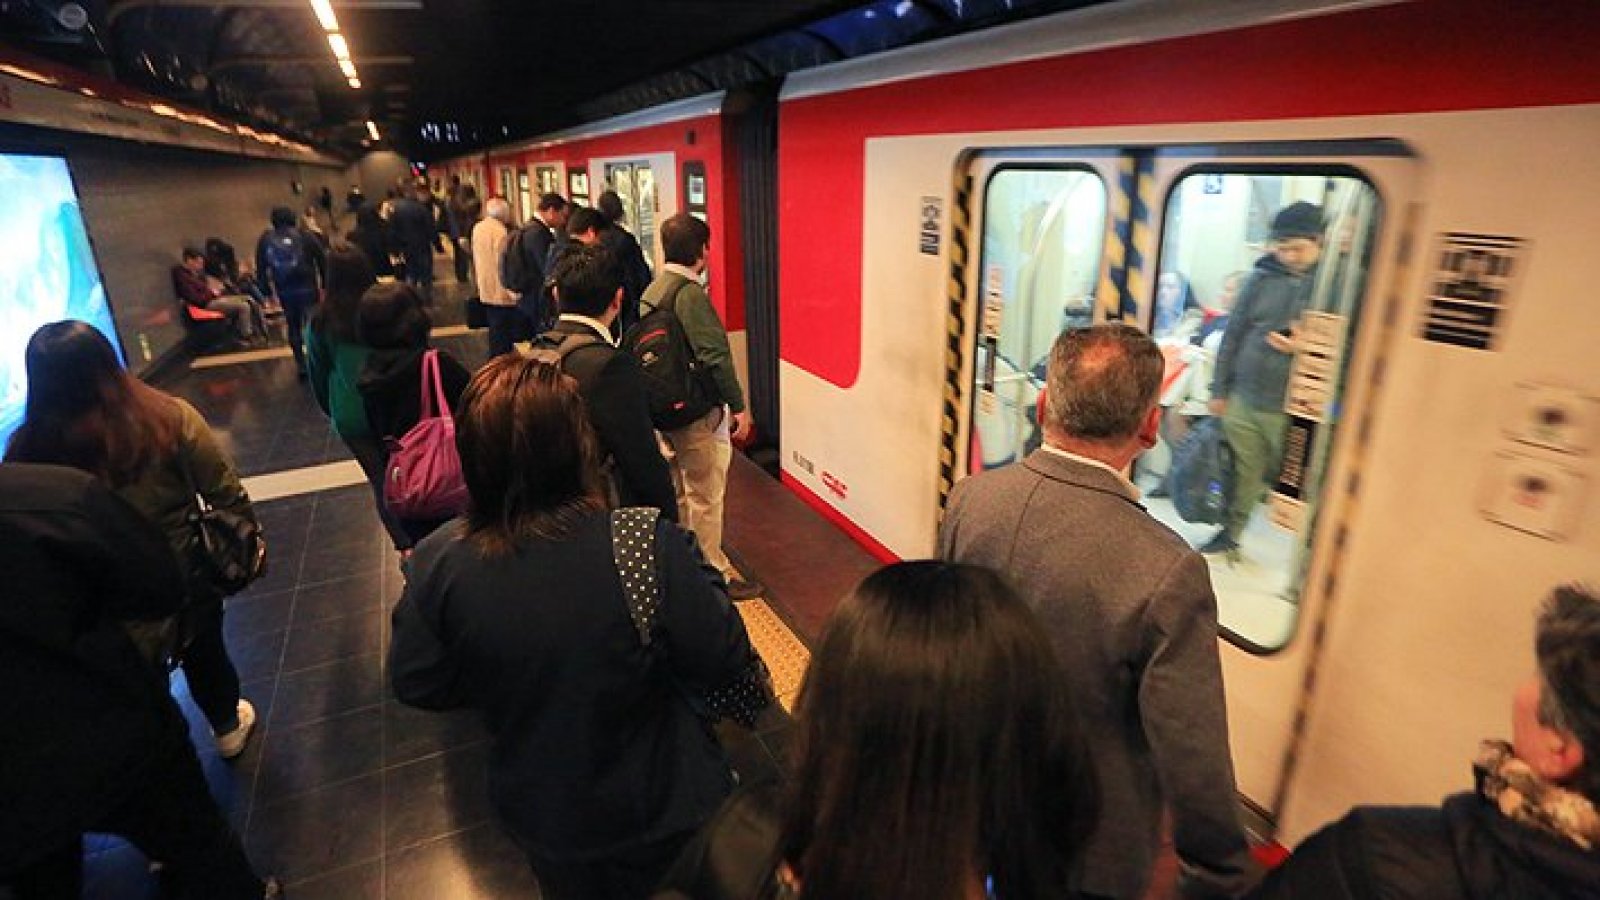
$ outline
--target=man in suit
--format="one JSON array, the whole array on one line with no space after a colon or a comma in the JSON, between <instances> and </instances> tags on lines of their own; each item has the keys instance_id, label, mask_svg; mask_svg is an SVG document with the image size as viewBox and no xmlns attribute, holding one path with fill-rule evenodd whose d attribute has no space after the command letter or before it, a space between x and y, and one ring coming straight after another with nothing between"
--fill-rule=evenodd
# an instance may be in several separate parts
<instances>
[{"instance_id":1,"label":"man in suit","mask_svg":"<svg viewBox=\"0 0 1600 900\"><path fill-rule=\"evenodd\" d=\"M502 270L504 286L518 295L518 307L536 332L548 327L553 314L553 306L547 285L549 268L559 244L563 243L569 211L569 203L559 194L545 193L539 199L535 213L512 238L505 251L507 255L517 253L522 262L520 279L505 276L510 272L503 261Z\"/></svg>"},{"instance_id":2,"label":"man in suit","mask_svg":"<svg viewBox=\"0 0 1600 900\"><path fill-rule=\"evenodd\" d=\"M1186 896L1235 896L1248 888L1256 875L1237 816L1218 648L1216 603L1204 558L1139 505L1139 492L1124 475L1134 458L1156 443L1160 417L1158 394L1165 363L1156 343L1135 327L1114 324L1064 332L1052 348L1047 373L1044 445L1019 463L967 479L953 491L939 538L943 558L1001 570L1040 614L1079 695L1103 794L1103 814L1074 888L1090 896L1137 898L1144 894L1159 845L1163 807L1169 811Z\"/></svg>"},{"instance_id":3,"label":"man in suit","mask_svg":"<svg viewBox=\"0 0 1600 900\"><path fill-rule=\"evenodd\" d=\"M553 329L538 338L535 351L554 355L563 371L574 378L602 450L611 459L610 476L621 506L655 506L666 519L677 521L677 503L668 465L660 450L651 424L643 376L634 357L617 349L611 328L620 311L624 294L620 268L605 248L574 243L561 252L551 268L555 296L562 311Z\"/></svg>"}]
</instances>

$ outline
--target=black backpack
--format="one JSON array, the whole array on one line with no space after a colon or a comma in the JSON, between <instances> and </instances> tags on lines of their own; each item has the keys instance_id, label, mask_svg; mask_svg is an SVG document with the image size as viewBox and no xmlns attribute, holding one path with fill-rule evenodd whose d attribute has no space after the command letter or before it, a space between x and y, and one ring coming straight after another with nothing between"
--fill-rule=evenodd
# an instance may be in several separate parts
<instances>
[{"instance_id":1,"label":"black backpack","mask_svg":"<svg viewBox=\"0 0 1600 900\"><path fill-rule=\"evenodd\" d=\"M512 231L506 243L500 263L500 272L502 283L506 289L522 294L526 293L533 282L542 281L542 274L536 262L532 260L524 242L528 228L522 227Z\"/></svg>"},{"instance_id":2,"label":"black backpack","mask_svg":"<svg viewBox=\"0 0 1600 900\"><path fill-rule=\"evenodd\" d=\"M1225 438L1220 417L1208 416L1196 423L1173 450L1171 466L1166 477L1167 486L1175 509L1180 517L1187 522L1213 525L1223 523L1227 517L1234 479L1233 454Z\"/></svg>"},{"instance_id":3,"label":"black backpack","mask_svg":"<svg viewBox=\"0 0 1600 900\"><path fill-rule=\"evenodd\" d=\"M675 275L681 282L629 328L623 338L622 349L636 358L643 373L652 424L660 431L670 431L684 427L705 416L717 403L717 394L708 384L707 372L697 357L675 309L676 299L691 282L680 275Z\"/></svg>"},{"instance_id":4,"label":"black backpack","mask_svg":"<svg viewBox=\"0 0 1600 900\"><path fill-rule=\"evenodd\" d=\"M524 356L544 362L564 371L564 363L567 357L576 351L588 346L602 345L604 343L597 335L585 333L563 334L552 332L545 332L535 337L531 343L531 348Z\"/></svg>"}]
</instances>

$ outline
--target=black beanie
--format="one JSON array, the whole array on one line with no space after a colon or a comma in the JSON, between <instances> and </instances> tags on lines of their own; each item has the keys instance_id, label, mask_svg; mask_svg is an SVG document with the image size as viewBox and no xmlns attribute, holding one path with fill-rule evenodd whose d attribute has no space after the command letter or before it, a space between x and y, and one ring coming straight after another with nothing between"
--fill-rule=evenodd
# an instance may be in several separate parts
<instances>
[{"instance_id":1,"label":"black beanie","mask_svg":"<svg viewBox=\"0 0 1600 900\"><path fill-rule=\"evenodd\" d=\"M1320 207L1305 201L1298 201L1279 211L1272 221L1271 237L1275 239L1300 237L1311 238L1321 238L1325 228Z\"/></svg>"}]
</instances>

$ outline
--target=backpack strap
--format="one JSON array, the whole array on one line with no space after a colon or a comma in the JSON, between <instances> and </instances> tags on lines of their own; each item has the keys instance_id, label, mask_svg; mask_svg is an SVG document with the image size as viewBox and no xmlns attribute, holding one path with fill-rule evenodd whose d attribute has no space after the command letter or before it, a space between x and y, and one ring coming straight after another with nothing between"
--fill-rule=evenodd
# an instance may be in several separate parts
<instances>
[{"instance_id":1,"label":"backpack strap","mask_svg":"<svg viewBox=\"0 0 1600 900\"><path fill-rule=\"evenodd\" d=\"M676 315L675 307L677 299L684 289L692 283L690 279L676 272L670 272L666 274L679 280L679 284L663 297L659 302L653 303L641 299L641 302L648 306L651 311L663 309Z\"/></svg>"},{"instance_id":2,"label":"backpack strap","mask_svg":"<svg viewBox=\"0 0 1600 900\"><path fill-rule=\"evenodd\" d=\"M653 638L653 631L661 590L655 559L655 532L659 510L649 507L630 507L613 510L611 517L613 558L626 596L630 617L643 647L650 648Z\"/></svg>"}]
</instances>

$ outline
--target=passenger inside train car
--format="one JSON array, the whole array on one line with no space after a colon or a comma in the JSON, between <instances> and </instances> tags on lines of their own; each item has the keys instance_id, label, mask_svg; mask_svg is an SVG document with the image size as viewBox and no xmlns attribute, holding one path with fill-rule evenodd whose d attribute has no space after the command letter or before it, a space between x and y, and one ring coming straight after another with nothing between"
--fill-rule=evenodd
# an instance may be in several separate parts
<instances>
[{"instance_id":1,"label":"passenger inside train car","mask_svg":"<svg viewBox=\"0 0 1600 900\"><path fill-rule=\"evenodd\" d=\"M909 0L454 3L437 0L6 0L0 8L0 437L16 456L77 463L84 502L69 528L39 462L0 465L0 518L15 537L0 584L0 704L19 713L0 727L0 900L258 896L337 900L938 896L975 900L1405 894L1442 898L1595 893L1588 616L1600 574L1600 304L1587 302L1600 183L1600 19L1589 0ZM611 456L585 500L580 538L552 536L576 513L542 490L561 469L537 415L487 442L458 416L473 377L497 379L506 410L577 392ZM142 576L82 546L98 528L147 544L93 496L124 493L167 539ZM196 575L194 636L116 620L172 607L167 560ZM265 314L247 347L224 314L182 303L173 276L211 296L250 296ZM33 335L66 335L95 358L27 371ZM497 554L462 535L520 528L490 507L552 526ZM239 546L266 548L243 587L214 576ZM461 466L486 455L515 463L473 497ZM1095 777L1103 801L1093 814L1079 776L1039 790L1050 764ZM594 244L627 265L558 268L554 246L599 260ZM741 678L707 692L710 650ZM550 342L584 340L552 373ZM172 267L184 247L202 249L199 270ZM152 841L142 816L176 821Z\"/></svg>"}]
</instances>

